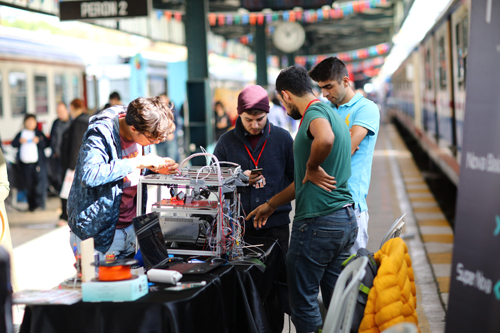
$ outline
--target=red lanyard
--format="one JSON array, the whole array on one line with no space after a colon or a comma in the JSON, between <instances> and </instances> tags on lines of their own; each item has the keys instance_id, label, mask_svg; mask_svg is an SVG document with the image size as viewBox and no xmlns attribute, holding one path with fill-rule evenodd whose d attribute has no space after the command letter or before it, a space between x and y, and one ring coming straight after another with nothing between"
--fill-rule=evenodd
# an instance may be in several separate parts
<instances>
[{"instance_id":1,"label":"red lanyard","mask_svg":"<svg viewBox=\"0 0 500 333\"><path fill-rule=\"evenodd\" d=\"M300 128L300 127L304 118L305 114L312 103L316 101L320 102L320 100L318 99L314 99L310 101L306 108L304 112L304 114L301 119L299 126L299 130Z\"/></svg>"},{"instance_id":2,"label":"red lanyard","mask_svg":"<svg viewBox=\"0 0 500 333\"><path fill-rule=\"evenodd\" d=\"M244 143L244 145L246 149L248 154L253 162L255 166L255 168L258 168L258 163L262 154L264 150L268 139L265 140L267 141L265 141L257 159L257 161L254 159L248 148ZM270 133L270 121L269 123L269 135Z\"/></svg>"}]
</instances>

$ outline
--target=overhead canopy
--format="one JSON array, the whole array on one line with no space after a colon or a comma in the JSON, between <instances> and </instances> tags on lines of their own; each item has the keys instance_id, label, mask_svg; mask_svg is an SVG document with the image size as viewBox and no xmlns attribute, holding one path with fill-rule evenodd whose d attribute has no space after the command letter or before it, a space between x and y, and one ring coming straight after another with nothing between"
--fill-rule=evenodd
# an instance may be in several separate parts
<instances>
[{"instance_id":1,"label":"overhead canopy","mask_svg":"<svg viewBox=\"0 0 500 333\"><path fill-rule=\"evenodd\" d=\"M267 50L269 55L284 55L272 43L271 34L274 27L283 21L297 20L303 25L306 32L306 39L304 45L294 55L317 55L330 54L365 48L383 43L390 43L394 29L394 3L390 0L371 0L355 1L339 0L334 2L333 6L325 6L313 9L294 8L297 10L274 10L254 11L242 10L241 2L237 0L209 0L209 10L212 15L211 31L228 39L241 39L250 45L254 44L251 38L255 32L255 25L259 24L258 16L263 16L263 21L272 28L267 32ZM185 0L175 1L153 0L153 8L162 10L183 12ZM294 1L294 3L302 2L309 4L314 1ZM315 1L318 2L332 2L330 1ZM256 17L253 23L252 16ZM266 1L272 3L278 1Z\"/></svg>"}]
</instances>

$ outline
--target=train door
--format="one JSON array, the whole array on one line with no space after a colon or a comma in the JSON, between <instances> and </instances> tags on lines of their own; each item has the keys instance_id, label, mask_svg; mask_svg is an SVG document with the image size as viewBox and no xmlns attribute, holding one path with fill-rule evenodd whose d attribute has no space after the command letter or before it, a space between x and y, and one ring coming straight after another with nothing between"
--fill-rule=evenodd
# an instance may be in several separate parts
<instances>
[{"instance_id":1,"label":"train door","mask_svg":"<svg viewBox=\"0 0 500 333\"><path fill-rule=\"evenodd\" d=\"M453 71L454 106L455 110L455 120L457 151L457 160L460 164L460 160L463 140L463 124L465 112L466 84L466 63L468 51L469 21L469 14L468 5L464 4L452 14L451 20L452 30L452 49Z\"/></svg>"},{"instance_id":2,"label":"train door","mask_svg":"<svg viewBox=\"0 0 500 333\"><path fill-rule=\"evenodd\" d=\"M427 136L432 142L436 143L439 137L438 133L436 105L435 76L433 75L434 71L434 51L433 47L434 37L430 35L422 44L420 48L421 57L420 58L423 85L422 90L423 125L424 130Z\"/></svg>"},{"instance_id":3,"label":"train door","mask_svg":"<svg viewBox=\"0 0 500 333\"><path fill-rule=\"evenodd\" d=\"M435 62L436 102L436 106L438 118L438 131L439 139L438 143L441 148L447 149L454 155L456 147L455 143L454 126L452 88L452 70L450 62L451 57L450 46L450 34L448 22L446 20L437 30L435 36L435 52L434 56Z\"/></svg>"}]
</instances>

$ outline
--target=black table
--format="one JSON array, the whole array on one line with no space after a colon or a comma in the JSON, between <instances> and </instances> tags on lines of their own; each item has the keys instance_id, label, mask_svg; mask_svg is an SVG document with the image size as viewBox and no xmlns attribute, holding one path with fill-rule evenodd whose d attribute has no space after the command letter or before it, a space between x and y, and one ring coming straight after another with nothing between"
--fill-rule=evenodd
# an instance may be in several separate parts
<instances>
[{"instance_id":1,"label":"black table","mask_svg":"<svg viewBox=\"0 0 500 333\"><path fill-rule=\"evenodd\" d=\"M286 292L286 273L284 257L276 242L271 239L254 239L252 243L264 243L265 255L261 258L267 267L264 268L254 264L222 265L206 275L184 276L181 281L186 282L206 281L207 285L201 288L187 290L178 292L165 291L161 288L169 286L158 284L160 291L151 292L134 302L112 303L113 302L95 303L80 302L73 305L41 305L27 306L20 332L24 333L77 332L107 333L146 332L220 332L271 332L281 318L276 318L276 312L282 312L281 307L287 305Z\"/></svg>"}]
</instances>

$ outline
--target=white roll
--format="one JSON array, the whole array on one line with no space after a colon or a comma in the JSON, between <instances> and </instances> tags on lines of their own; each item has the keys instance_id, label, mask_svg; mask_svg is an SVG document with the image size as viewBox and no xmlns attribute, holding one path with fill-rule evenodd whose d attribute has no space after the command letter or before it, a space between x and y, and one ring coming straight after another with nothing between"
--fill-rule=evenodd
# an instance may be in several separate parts
<instances>
[{"instance_id":1,"label":"white roll","mask_svg":"<svg viewBox=\"0 0 500 333\"><path fill-rule=\"evenodd\" d=\"M181 279L183 275L177 271L170 270L156 269L150 269L147 273L148 280L152 282L175 284Z\"/></svg>"}]
</instances>

